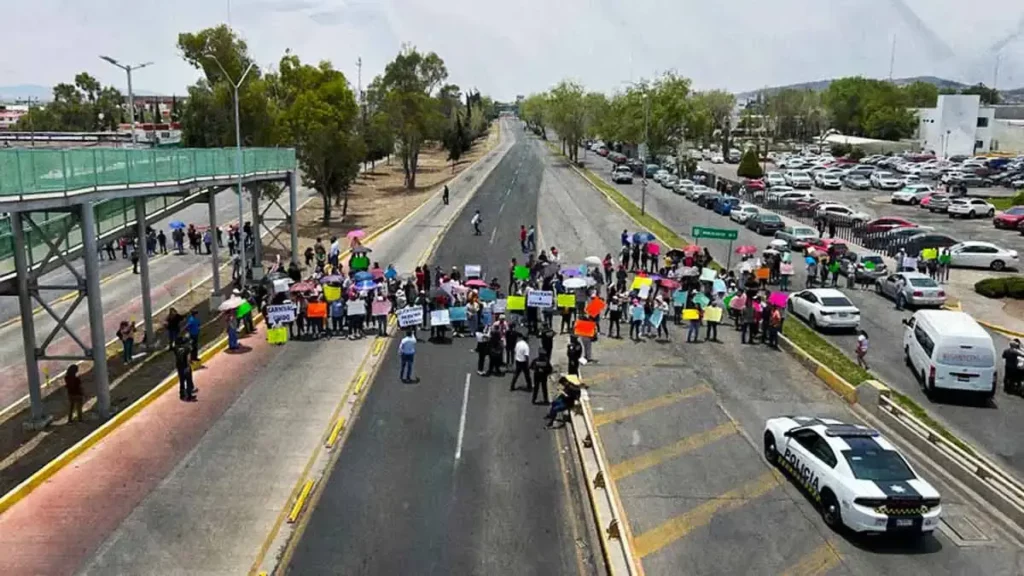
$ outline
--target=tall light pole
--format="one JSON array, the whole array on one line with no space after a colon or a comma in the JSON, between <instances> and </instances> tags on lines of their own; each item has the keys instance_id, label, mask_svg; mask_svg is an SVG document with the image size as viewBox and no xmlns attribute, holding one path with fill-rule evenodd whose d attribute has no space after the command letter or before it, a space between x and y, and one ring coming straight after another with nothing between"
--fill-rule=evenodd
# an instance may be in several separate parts
<instances>
[{"instance_id":1,"label":"tall light pole","mask_svg":"<svg viewBox=\"0 0 1024 576\"><path fill-rule=\"evenodd\" d=\"M135 127L136 125L134 99L132 81L132 71L147 67L153 64L153 62L147 62L137 65L123 64L113 58L108 56L100 55L100 58L124 70L127 74L129 108L129 112L131 117L131 141L134 146L137 142L137 139Z\"/></svg>"},{"instance_id":2,"label":"tall light pole","mask_svg":"<svg viewBox=\"0 0 1024 576\"><path fill-rule=\"evenodd\" d=\"M640 160L643 165L642 169L641 190L641 214L645 215L647 179L647 171L646 156L648 151L649 121L649 93L646 84L629 81L624 83L632 87L641 89L644 97L644 140L639 151Z\"/></svg>"},{"instance_id":3,"label":"tall light pole","mask_svg":"<svg viewBox=\"0 0 1024 576\"><path fill-rule=\"evenodd\" d=\"M233 88L235 129L236 135L236 160L237 182L238 224L241 265L240 280L241 285L245 286L247 278L246 269L247 264L245 246L245 240L241 233L244 221L243 210L242 183L242 173L243 169L240 124L239 99L239 88L256 63L252 61L237 82L233 80L219 61L214 55L207 53L207 57L214 61ZM253 234L254 242L260 241L257 229Z\"/></svg>"}]
</instances>

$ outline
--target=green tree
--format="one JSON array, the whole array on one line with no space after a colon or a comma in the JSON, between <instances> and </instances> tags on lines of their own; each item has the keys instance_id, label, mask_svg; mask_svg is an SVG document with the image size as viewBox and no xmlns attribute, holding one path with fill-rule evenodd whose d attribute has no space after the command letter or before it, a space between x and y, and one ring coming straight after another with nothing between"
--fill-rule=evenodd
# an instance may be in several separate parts
<instances>
[{"instance_id":1,"label":"green tree","mask_svg":"<svg viewBox=\"0 0 1024 576\"><path fill-rule=\"evenodd\" d=\"M694 104L702 114L706 115L708 120L706 124L711 132L707 137L707 141L713 141L713 132L719 132L723 154L727 153L730 148L731 128L731 116L736 104L734 95L722 90L711 90L697 93Z\"/></svg>"},{"instance_id":2,"label":"green tree","mask_svg":"<svg viewBox=\"0 0 1024 576\"><path fill-rule=\"evenodd\" d=\"M902 87L902 91L907 95L908 106L918 108L932 108L936 106L939 92L937 87L932 83L920 81L916 81Z\"/></svg>"},{"instance_id":3,"label":"green tree","mask_svg":"<svg viewBox=\"0 0 1024 576\"><path fill-rule=\"evenodd\" d=\"M587 111L585 106L583 86L576 82L564 80L549 91L548 103L550 114L550 123L560 138L564 152L572 162L578 161L578 151L579 145L586 132Z\"/></svg>"},{"instance_id":4,"label":"green tree","mask_svg":"<svg viewBox=\"0 0 1024 576\"><path fill-rule=\"evenodd\" d=\"M975 94L981 96L981 104L989 106L999 104L1001 101L1001 97L997 89L987 87L984 83L979 83L975 85L965 88L960 91L960 94L970 95Z\"/></svg>"},{"instance_id":5,"label":"green tree","mask_svg":"<svg viewBox=\"0 0 1024 576\"><path fill-rule=\"evenodd\" d=\"M832 119L833 127L845 134L892 140L910 137L916 129L916 115L908 109L913 103L910 98L919 98L924 91L915 88L912 93L901 89L890 82L854 77L840 79L832 82L823 97L823 101Z\"/></svg>"},{"instance_id":6,"label":"green tree","mask_svg":"<svg viewBox=\"0 0 1024 576\"><path fill-rule=\"evenodd\" d=\"M29 112L19 120L16 130L53 131L91 131L113 130L122 119L124 99L119 91L113 87L104 87L93 77L87 73L83 72L76 75L73 83L60 83L53 88L53 100L46 106L33 106Z\"/></svg>"},{"instance_id":7,"label":"green tree","mask_svg":"<svg viewBox=\"0 0 1024 576\"><path fill-rule=\"evenodd\" d=\"M757 152L753 149L747 149L742 156L741 161L737 169L737 175L744 178L757 179L763 177L763 170L759 162Z\"/></svg>"}]
</instances>

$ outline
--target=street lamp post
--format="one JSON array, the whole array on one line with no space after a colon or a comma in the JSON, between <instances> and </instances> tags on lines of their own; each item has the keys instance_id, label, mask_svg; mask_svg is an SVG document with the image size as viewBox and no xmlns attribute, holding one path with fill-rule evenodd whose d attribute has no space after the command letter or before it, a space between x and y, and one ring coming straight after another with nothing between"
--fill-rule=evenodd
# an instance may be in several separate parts
<instances>
[{"instance_id":1,"label":"street lamp post","mask_svg":"<svg viewBox=\"0 0 1024 576\"><path fill-rule=\"evenodd\" d=\"M132 71L147 67L153 64L153 62L147 62L136 65L122 64L118 61L108 56L100 55L100 58L120 68L126 72L128 89L129 111L131 119L131 140L133 147L137 142L136 129L136 124L133 89L132 82Z\"/></svg>"},{"instance_id":2,"label":"street lamp post","mask_svg":"<svg viewBox=\"0 0 1024 576\"><path fill-rule=\"evenodd\" d=\"M239 95L239 88L256 63L252 61L237 82L233 80L216 57L210 53L206 55L215 62L224 76L233 87L235 129L236 135L236 162L237 184L238 220L240 255L242 265L240 282L244 287L247 278L246 269L247 264L245 246L245 242L241 232L244 222L242 188L242 173L243 169L240 126ZM257 229L254 233L254 242L260 241Z\"/></svg>"},{"instance_id":3,"label":"street lamp post","mask_svg":"<svg viewBox=\"0 0 1024 576\"><path fill-rule=\"evenodd\" d=\"M644 120L644 141L640 160L643 165L644 176L642 179L641 210L641 214L645 216L646 194L647 183L646 174L646 154L648 146L649 109L649 95L645 90L644 99L645 97Z\"/></svg>"}]
</instances>

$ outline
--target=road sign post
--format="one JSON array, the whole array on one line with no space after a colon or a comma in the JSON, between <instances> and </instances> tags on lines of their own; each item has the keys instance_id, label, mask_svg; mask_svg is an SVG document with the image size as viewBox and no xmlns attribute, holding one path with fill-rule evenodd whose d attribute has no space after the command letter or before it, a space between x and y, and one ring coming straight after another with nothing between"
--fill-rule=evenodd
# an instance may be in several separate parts
<instances>
[{"instance_id":1,"label":"road sign post","mask_svg":"<svg viewBox=\"0 0 1024 576\"><path fill-rule=\"evenodd\" d=\"M734 230L713 228L700 226L692 226L691 235L696 241L702 238L718 240L729 240L729 249L726 268L727 270L731 268L731 258L733 242L738 239L738 231Z\"/></svg>"}]
</instances>

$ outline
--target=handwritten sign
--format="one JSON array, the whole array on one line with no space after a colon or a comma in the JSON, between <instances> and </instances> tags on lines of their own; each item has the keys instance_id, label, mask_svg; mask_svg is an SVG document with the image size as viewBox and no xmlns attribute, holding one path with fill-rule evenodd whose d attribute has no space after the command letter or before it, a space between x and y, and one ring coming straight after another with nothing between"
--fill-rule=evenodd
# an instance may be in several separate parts
<instances>
[{"instance_id":1,"label":"handwritten sign","mask_svg":"<svg viewBox=\"0 0 1024 576\"><path fill-rule=\"evenodd\" d=\"M468 317L468 312L466 307L454 307L449 309L449 317L452 322L463 322L467 321Z\"/></svg>"},{"instance_id":2,"label":"handwritten sign","mask_svg":"<svg viewBox=\"0 0 1024 576\"><path fill-rule=\"evenodd\" d=\"M639 289L637 293L638 297L642 300L646 300L650 293L651 289L651 285L644 285Z\"/></svg>"},{"instance_id":3,"label":"handwritten sign","mask_svg":"<svg viewBox=\"0 0 1024 576\"><path fill-rule=\"evenodd\" d=\"M921 251L921 257L926 260L936 260L938 257L938 250L935 248L926 248Z\"/></svg>"},{"instance_id":4,"label":"handwritten sign","mask_svg":"<svg viewBox=\"0 0 1024 576\"><path fill-rule=\"evenodd\" d=\"M725 281L720 279L716 279L713 283L713 287L712 289L714 293L719 294L723 294L727 291L727 287Z\"/></svg>"},{"instance_id":5,"label":"handwritten sign","mask_svg":"<svg viewBox=\"0 0 1024 576\"><path fill-rule=\"evenodd\" d=\"M391 302L387 300L375 300L372 304L371 311L373 316L385 316L390 314L392 307Z\"/></svg>"},{"instance_id":6,"label":"handwritten sign","mask_svg":"<svg viewBox=\"0 0 1024 576\"><path fill-rule=\"evenodd\" d=\"M644 310L642 306L633 306L631 310L631 321L643 321L645 314Z\"/></svg>"},{"instance_id":7,"label":"handwritten sign","mask_svg":"<svg viewBox=\"0 0 1024 576\"><path fill-rule=\"evenodd\" d=\"M713 282L716 278L717 274L715 270L708 267L703 268L701 273L700 280L706 282Z\"/></svg>"},{"instance_id":8,"label":"handwritten sign","mask_svg":"<svg viewBox=\"0 0 1024 576\"><path fill-rule=\"evenodd\" d=\"M687 293L682 290L678 290L673 293L673 305L679 307L685 306L686 301L687 297Z\"/></svg>"},{"instance_id":9,"label":"handwritten sign","mask_svg":"<svg viewBox=\"0 0 1024 576\"><path fill-rule=\"evenodd\" d=\"M281 345L286 343L288 339L288 328L281 325L280 327L268 328L266 334L267 342L274 345Z\"/></svg>"},{"instance_id":10,"label":"handwritten sign","mask_svg":"<svg viewBox=\"0 0 1024 576\"><path fill-rule=\"evenodd\" d=\"M576 298L575 294L559 294L557 297L557 306L560 308L575 308L576 302Z\"/></svg>"},{"instance_id":11,"label":"handwritten sign","mask_svg":"<svg viewBox=\"0 0 1024 576\"><path fill-rule=\"evenodd\" d=\"M755 273L755 277L759 280L768 280L770 276L770 271L768 267L762 267L757 269Z\"/></svg>"},{"instance_id":12,"label":"handwritten sign","mask_svg":"<svg viewBox=\"0 0 1024 576\"><path fill-rule=\"evenodd\" d=\"M309 302L307 309L307 317L312 318L327 318L327 306L326 302Z\"/></svg>"},{"instance_id":13,"label":"handwritten sign","mask_svg":"<svg viewBox=\"0 0 1024 576\"><path fill-rule=\"evenodd\" d=\"M478 293L480 300L484 302L494 302L497 298L497 294L495 290L488 288L481 288Z\"/></svg>"},{"instance_id":14,"label":"handwritten sign","mask_svg":"<svg viewBox=\"0 0 1024 576\"><path fill-rule=\"evenodd\" d=\"M525 266L521 265L517 265L513 270L513 275L514 279L519 280L528 280L530 276L529 268Z\"/></svg>"},{"instance_id":15,"label":"handwritten sign","mask_svg":"<svg viewBox=\"0 0 1024 576\"><path fill-rule=\"evenodd\" d=\"M464 265L464 274L467 279L474 278L482 278L482 267L479 265Z\"/></svg>"},{"instance_id":16,"label":"handwritten sign","mask_svg":"<svg viewBox=\"0 0 1024 576\"><path fill-rule=\"evenodd\" d=\"M450 325L451 321L448 309L437 310L431 311L430 322L430 326L445 326Z\"/></svg>"},{"instance_id":17,"label":"handwritten sign","mask_svg":"<svg viewBox=\"0 0 1024 576\"><path fill-rule=\"evenodd\" d=\"M631 286L631 290L638 290L645 286L650 286L652 283L652 279L645 277L638 277L640 276L634 278Z\"/></svg>"},{"instance_id":18,"label":"handwritten sign","mask_svg":"<svg viewBox=\"0 0 1024 576\"><path fill-rule=\"evenodd\" d=\"M340 299L342 294L342 288L339 286L323 285L323 293L326 301L331 302L335 301Z\"/></svg>"},{"instance_id":19,"label":"handwritten sign","mask_svg":"<svg viewBox=\"0 0 1024 576\"><path fill-rule=\"evenodd\" d=\"M723 309L716 306L706 308L704 312L704 320L709 323L717 323L721 322L723 314Z\"/></svg>"},{"instance_id":20,"label":"handwritten sign","mask_svg":"<svg viewBox=\"0 0 1024 576\"><path fill-rule=\"evenodd\" d=\"M507 310L512 311L522 311L526 309L526 298L523 296L509 296L507 299Z\"/></svg>"},{"instance_id":21,"label":"handwritten sign","mask_svg":"<svg viewBox=\"0 0 1024 576\"><path fill-rule=\"evenodd\" d=\"M550 291L532 290L527 297L527 307L545 308L549 308L553 306L554 298L554 293Z\"/></svg>"},{"instance_id":22,"label":"handwritten sign","mask_svg":"<svg viewBox=\"0 0 1024 576\"><path fill-rule=\"evenodd\" d=\"M296 311L294 306L290 304L283 305L275 305L267 306L267 312L266 316L267 320L270 325L277 325L289 323L294 321L296 317Z\"/></svg>"},{"instance_id":23,"label":"handwritten sign","mask_svg":"<svg viewBox=\"0 0 1024 576\"><path fill-rule=\"evenodd\" d=\"M785 276L789 276L794 275L794 266L790 263L785 263L780 265L780 274Z\"/></svg>"},{"instance_id":24,"label":"handwritten sign","mask_svg":"<svg viewBox=\"0 0 1024 576\"><path fill-rule=\"evenodd\" d=\"M699 306L706 307L710 302L709 298L703 293L697 293L693 298L693 302Z\"/></svg>"},{"instance_id":25,"label":"handwritten sign","mask_svg":"<svg viewBox=\"0 0 1024 576\"><path fill-rule=\"evenodd\" d=\"M508 299L498 299L493 302L492 306L492 310L494 314L498 314L503 313L507 310L508 306Z\"/></svg>"},{"instance_id":26,"label":"handwritten sign","mask_svg":"<svg viewBox=\"0 0 1024 576\"><path fill-rule=\"evenodd\" d=\"M664 312L660 308L654 310L651 315L649 321L653 327L658 328L663 320L664 316Z\"/></svg>"},{"instance_id":27,"label":"handwritten sign","mask_svg":"<svg viewBox=\"0 0 1024 576\"><path fill-rule=\"evenodd\" d=\"M574 328L574 334L582 337L593 338L597 332L596 322L587 320L576 320Z\"/></svg>"},{"instance_id":28,"label":"handwritten sign","mask_svg":"<svg viewBox=\"0 0 1024 576\"><path fill-rule=\"evenodd\" d=\"M366 305L365 301L361 299L353 300L347 303L347 316L358 316L366 314Z\"/></svg>"},{"instance_id":29,"label":"handwritten sign","mask_svg":"<svg viewBox=\"0 0 1024 576\"><path fill-rule=\"evenodd\" d=\"M604 309L605 309L606 305L605 301L599 298L592 298L587 304L585 310L587 316L594 317L598 317Z\"/></svg>"},{"instance_id":30,"label":"handwritten sign","mask_svg":"<svg viewBox=\"0 0 1024 576\"><path fill-rule=\"evenodd\" d=\"M397 314L399 327L406 328L423 324L423 308L420 306L410 306L405 308L400 309Z\"/></svg>"},{"instance_id":31,"label":"handwritten sign","mask_svg":"<svg viewBox=\"0 0 1024 576\"><path fill-rule=\"evenodd\" d=\"M683 309L683 320L692 321L700 319L700 315L699 310L693 308Z\"/></svg>"}]
</instances>

